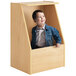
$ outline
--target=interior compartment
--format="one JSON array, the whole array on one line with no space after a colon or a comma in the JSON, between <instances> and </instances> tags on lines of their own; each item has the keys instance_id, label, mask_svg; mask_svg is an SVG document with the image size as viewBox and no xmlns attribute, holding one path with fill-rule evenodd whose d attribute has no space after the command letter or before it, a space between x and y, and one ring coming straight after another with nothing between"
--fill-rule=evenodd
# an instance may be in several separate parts
<instances>
[{"instance_id":1,"label":"interior compartment","mask_svg":"<svg viewBox=\"0 0 76 76\"><path fill-rule=\"evenodd\" d=\"M36 10L38 9L43 11L45 15L46 19L46 23L47 25L55 27L59 32L62 42L60 43L64 44L64 43L61 31L60 25L58 19L56 10L55 5L50 5L52 6L48 5L42 5L32 6L28 6L22 5L22 6L24 13L25 19L27 26L29 36L30 42L31 45L32 35L32 29L35 25L36 27L36 25L32 18L32 13ZM55 41L54 42L55 44Z\"/></svg>"}]
</instances>

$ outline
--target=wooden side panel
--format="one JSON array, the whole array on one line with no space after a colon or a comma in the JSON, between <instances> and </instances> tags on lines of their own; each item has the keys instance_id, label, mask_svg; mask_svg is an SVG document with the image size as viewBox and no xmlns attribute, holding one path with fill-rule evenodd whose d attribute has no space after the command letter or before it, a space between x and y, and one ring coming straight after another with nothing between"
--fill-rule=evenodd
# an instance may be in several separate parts
<instances>
[{"instance_id":1,"label":"wooden side panel","mask_svg":"<svg viewBox=\"0 0 76 76\"><path fill-rule=\"evenodd\" d=\"M21 70L25 72L30 73L30 67L31 69L30 64L30 55L31 57L30 53L30 49L31 49L30 45L29 38L27 30L26 23L24 19L24 17L20 4L15 3L11 3L11 66Z\"/></svg>"},{"instance_id":2,"label":"wooden side panel","mask_svg":"<svg viewBox=\"0 0 76 76\"><path fill-rule=\"evenodd\" d=\"M32 73L34 73L46 70L55 68L60 67L65 65L65 57L64 44L61 44L60 48L57 48L54 46L47 47L38 49L32 50Z\"/></svg>"}]
</instances>

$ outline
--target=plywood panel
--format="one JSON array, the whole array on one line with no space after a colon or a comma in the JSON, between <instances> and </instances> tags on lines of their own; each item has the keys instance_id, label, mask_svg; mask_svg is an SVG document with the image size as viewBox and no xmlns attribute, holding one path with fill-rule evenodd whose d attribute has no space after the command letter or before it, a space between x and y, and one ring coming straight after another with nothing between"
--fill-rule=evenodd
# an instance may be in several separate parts
<instances>
[{"instance_id":1,"label":"plywood panel","mask_svg":"<svg viewBox=\"0 0 76 76\"><path fill-rule=\"evenodd\" d=\"M28 34L26 26L26 23L24 19L22 10L20 4L14 3L16 4L12 3L11 6L11 66L12 66L25 72L30 73L30 67L31 69L30 64L30 55L31 57L30 52L31 46L30 46Z\"/></svg>"},{"instance_id":2,"label":"plywood panel","mask_svg":"<svg viewBox=\"0 0 76 76\"><path fill-rule=\"evenodd\" d=\"M65 56L64 51L64 45L63 44L59 47L61 48L57 48L54 46L47 47L34 50L32 50L32 73L34 73L46 70L58 67L63 66L64 66L65 62L63 61L65 60L64 57Z\"/></svg>"}]
</instances>

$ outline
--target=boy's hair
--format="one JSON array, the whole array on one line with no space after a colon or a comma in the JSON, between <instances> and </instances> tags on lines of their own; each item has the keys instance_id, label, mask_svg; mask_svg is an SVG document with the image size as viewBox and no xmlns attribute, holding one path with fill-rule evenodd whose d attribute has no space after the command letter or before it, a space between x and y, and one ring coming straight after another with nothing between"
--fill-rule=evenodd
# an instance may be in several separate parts
<instances>
[{"instance_id":1,"label":"boy's hair","mask_svg":"<svg viewBox=\"0 0 76 76\"><path fill-rule=\"evenodd\" d=\"M38 12L42 12L43 14L43 11L41 10L35 10L32 15L33 20L35 21L36 17L36 15Z\"/></svg>"}]
</instances>

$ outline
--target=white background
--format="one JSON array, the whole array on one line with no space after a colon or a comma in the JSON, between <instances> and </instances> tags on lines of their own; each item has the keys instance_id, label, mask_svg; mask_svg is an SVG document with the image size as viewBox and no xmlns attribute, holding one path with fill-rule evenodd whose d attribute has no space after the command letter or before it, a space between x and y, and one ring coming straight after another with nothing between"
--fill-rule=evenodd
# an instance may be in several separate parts
<instances>
[{"instance_id":1,"label":"white background","mask_svg":"<svg viewBox=\"0 0 76 76\"><path fill-rule=\"evenodd\" d=\"M60 23L62 30L66 46L65 49L66 53L65 51L65 67L63 67L55 69L42 72L31 75L34 76L68 76L66 75L71 76L76 76L76 4L75 0L54 0L52 1L58 2L60 3L56 5L57 7L57 12L59 17ZM11 67L10 66L10 3L13 2L24 2L33 1L37 1L35 0L1 0L0 3L0 76L29 76L29 75L23 72L18 70Z\"/></svg>"}]
</instances>

